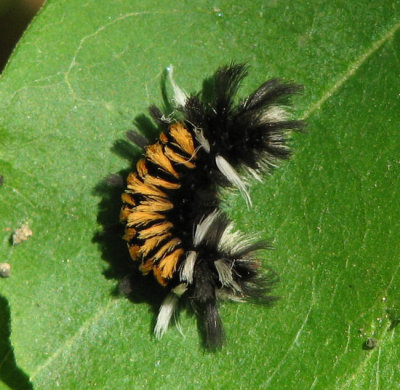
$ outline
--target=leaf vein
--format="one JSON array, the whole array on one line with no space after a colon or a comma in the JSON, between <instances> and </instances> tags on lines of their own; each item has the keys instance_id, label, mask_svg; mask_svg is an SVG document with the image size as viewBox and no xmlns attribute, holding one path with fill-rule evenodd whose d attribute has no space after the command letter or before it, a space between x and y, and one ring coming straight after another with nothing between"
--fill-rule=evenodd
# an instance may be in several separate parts
<instances>
[{"instance_id":1,"label":"leaf vein","mask_svg":"<svg viewBox=\"0 0 400 390\"><path fill-rule=\"evenodd\" d=\"M93 316L88 319L78 328L76 332L69 337L51 356L40 365L35 370L30 377L31 382L32 381L57 358L63 352L68 349L81 337L84 332L92 326L103 317L105 313L109 310L112 305L116 305L119 301L111 300L100 310Z\"/></svg>"},{"instance_id":2,"label":"leaf vein","mask_svg":"<svg viewBox=\"0 0 400 390\"><path fill-rule=\"evenodd\" d=\"M356 72L367 60L370 57L378 50L383 46L383 44L390 40L394 35L400 28L400 19L396 24L379 39L377 41L373 42L369 49L359 56L357 60L349 66L345 73L322 95L320 99L313 104L308 108L303 115L302 119L304 120L311 116L318 109L333 95L343 86L348 79L356 73Z\"/></svg>"}]
</instances>

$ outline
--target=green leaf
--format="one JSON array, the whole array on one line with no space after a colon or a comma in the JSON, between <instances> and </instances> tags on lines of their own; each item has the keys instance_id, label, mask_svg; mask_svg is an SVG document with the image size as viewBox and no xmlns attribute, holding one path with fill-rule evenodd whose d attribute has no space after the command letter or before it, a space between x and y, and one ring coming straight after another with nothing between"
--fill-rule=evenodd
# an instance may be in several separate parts
<instances>
[{"instance_id":1,"label":"green leaf","mask_svg":"<svg viewBox=\"0 0 400 390\"><path fill-rule=\"evenodd\" d=\"M325 2L259 1L116 1L49 1L23 37L0 80L0 173L5 177L0 192L0 223L2 260L12 264L12 277L0 280L0 330L4 337L0 351L0 388L30 388L27 376L36 389L229 388L325 389L390 388L400 381L398 324L400 320L399 289L400 216L399 55L400 3L396 1ZM282 277L276 293L283 298L272 308L246 304L223 303L220 309L229 341L219 353L206 353L202 348L195 318L184 311L179 318L184 336L173 326L160 342L153 339L152 327L160 298L158 292L141 291L146 284L138 279L137 298L132 300L116 295L118 280L130 263L123 242L110 232L100 236L98 232L118 218L119 190L107 190L100 184L105 176L128 169L139 150L126 151L121 140L135 119L142 131L149 126L143 116L151 103L162 104L162 74L166 66L174 64L177 82L188 91L196 91L218 66L232 61L247 61L252 69L239 94L243 96L269 77L278 76L305 84L305 94L295 102L308 124L308 133L294 135L292 160L251 190L254 208L248 211L239 195L229 195L225 205L240 230L272 239L276 250L262 253L261 259ZM10 245L11 232L27 222L34 235L17 246ZM374 348L367 350L367 339L373 339Z\"/></svg>"}]
</instances>

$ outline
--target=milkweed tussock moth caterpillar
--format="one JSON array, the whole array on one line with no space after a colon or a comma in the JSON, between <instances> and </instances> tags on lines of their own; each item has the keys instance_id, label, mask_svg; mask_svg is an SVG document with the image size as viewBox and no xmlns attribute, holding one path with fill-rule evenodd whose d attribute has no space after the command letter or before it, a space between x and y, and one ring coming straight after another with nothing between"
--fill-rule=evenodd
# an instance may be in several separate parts
<instances>
[{"instance_id":1,"label":"milkweed tussock moth caterpillar","mask_svg":"<svg viewBox=\"0 0 400 390\"><path fill-rule=\"evenodd\" d=\"M232 64L218 69L213 78L212 98L208 99L204 90L198 95L188 95L178 87L171 77L171 83L174 90L177 119L166 118L156 106L150 107L150 114L161 129L159 139L153 144L145 147L144 157L138 161L135 172L128 174L126 190L122 195L121 221L125 223L125 238L132 259L140 263L139 268L144 275L153 274L159 284L165 287L166 296L160 308L155 329L156 336L161 337L166 331L182 297L189 300L203 325L206 345L212 348L220 348L224 339L223 328L216 303L219 298L227 298L236 301L257 300L270 303L274 298L268 295L276 277L259 272L260 264L254 253L266 245L262 242L257 242L234 230L232 224L221 210L217 191L219 187L237 187L244 198L249 208L252 204L248 189L249 178L261 179L261 174L275 166L280 160L288 158L290 153L287 143L289 132L303 128L303 122L291 119L286 108L290 97L301 90L300 86L273 79L266 82L239 104L234 105L234 98L241 82L247 74L247 66L240 64Z\"/></svg>"}]
</instances>

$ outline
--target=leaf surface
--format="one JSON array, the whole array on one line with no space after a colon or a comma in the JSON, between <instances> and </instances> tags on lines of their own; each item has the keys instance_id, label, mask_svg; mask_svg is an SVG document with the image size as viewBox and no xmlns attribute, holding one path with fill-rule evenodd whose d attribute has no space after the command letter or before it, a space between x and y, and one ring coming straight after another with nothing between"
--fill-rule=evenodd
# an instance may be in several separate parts
<instances>
[{"instance_id":1,"label":"leaf surface","mask_svg":"<svg viewBox=\"0 0 400 390\"><path fill-rule=\"evenodd\" d=\"M4 335L0 350L0 388L68 389L271 388L317 388L326 389L387 388L400 381L398 324L400 320L399 293L400 212L399 57L400 2L396 1L356 2L226 1L166 1L49 1L23 37L0 80L0 173L5 177L0 192L1 257L12 265L12 277L0 280L0 332ZM250 74L239 93L243 97L269 77L283 77L305 85L305 94L295 100L299 115L307 119L308 133L294 135L292 160L250 190L254 206L250 211L238 194L228 195L225 206L240 230L272 239L275 250L262 253L261 260L281 276L276 293L283 298L273 307L225 303L220 307L229 343L218 353L206 353L202 348L195 318L184 311L179 318L184 336L173 326L160 342L153 339L152 328L160 298L157 291L139 294L145 284L138 281L139 299L129 300L114 293L129 261L122 240L98 232L118 218L119 190L107 188L100 183L107 174L127 171L140 150L126 148L121 140L134 121L142 132L155 132L143 115L152 102L162 106L163 74L165 67L173 63L177 82L187 91L198 91L206 77L231 60L250 63ZM25 222L34 233L27 241L12 247L9 236ZM369 351L364 344L369 338L377 345Z\"/></svg>"}]
</instances>

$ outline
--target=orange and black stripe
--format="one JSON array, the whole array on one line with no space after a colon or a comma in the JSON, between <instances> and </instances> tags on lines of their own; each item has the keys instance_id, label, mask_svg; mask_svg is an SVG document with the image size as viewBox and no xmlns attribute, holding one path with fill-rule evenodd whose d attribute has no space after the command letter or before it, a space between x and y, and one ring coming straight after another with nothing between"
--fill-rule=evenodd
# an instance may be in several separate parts
<instances>
[{"instance_id":1,"label":"orange and black stripe","mask_svg":"<svg viewBox=\"0 0 400 390\"><path fill-rule=\"evenodd\" d=\"M170 200L181 187L180 178L182 169L191 170L195 168L197 159L194 136L180 121L169 126L168 130L160 135L158 141L146 148L145 155L137 164L135 173L130 173L127 179L127 187L122 196L123 205L121 211L120 220L126 224L124 239L127 241L130 255L133 260L140 262L140 269L143 274L153 273L159 283L165 287L172 278L185 252L181 238L174 234L174 224L169 220L169 215L176 205Z\"/></svg>"}]
</instances>

